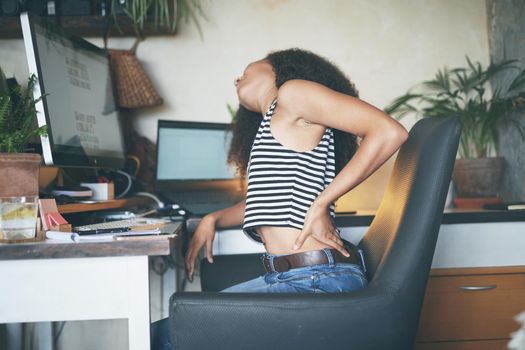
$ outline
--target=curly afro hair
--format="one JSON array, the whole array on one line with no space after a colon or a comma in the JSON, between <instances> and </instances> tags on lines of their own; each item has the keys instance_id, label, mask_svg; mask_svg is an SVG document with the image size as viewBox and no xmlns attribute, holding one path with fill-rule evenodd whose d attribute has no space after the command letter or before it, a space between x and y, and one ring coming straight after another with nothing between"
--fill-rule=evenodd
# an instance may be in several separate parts
<instances>
[{"instance_id":1,"label":"curly afro hair","mask_svg":"<svg viewBox=\"0 0 525 350\"><path fill-rule=\"evenodd\" d=\"M327 60L309 51L294 48L270 53L265 59L269 61L272 66L276 76L276 83L277 89L289 80L298 79L316 82L334 90L358 98L358 93L353 83L333 64ZM250 111L240 104L232 125L233 137L228 156L228 162L236 166L239 173L245 177L253 142L262 118L260 113ZM353 156L358 147L357 140L355 135L334 129L335 163L336 175Z\"/></svg>"}]
</instances>

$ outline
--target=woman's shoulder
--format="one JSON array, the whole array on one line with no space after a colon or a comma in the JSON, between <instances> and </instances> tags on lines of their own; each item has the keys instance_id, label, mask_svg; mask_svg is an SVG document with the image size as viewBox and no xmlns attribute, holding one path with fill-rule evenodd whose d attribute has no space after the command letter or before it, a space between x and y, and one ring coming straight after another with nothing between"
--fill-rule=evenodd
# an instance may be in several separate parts
<instances>
[{"instance_id":1,"label":"woman's shoulder","mask_svg":"<svg viewBox=\"0 0 525 350\"><path fill-rule=\"evenodd\" d=\"M278 96L286 96L289 94L295 94L299 95L306 92L314 92L318 90L327 90L325 89L332 90L327 87L321 84L312 81L300 79L293 79L287 81L280 86L278 90Z\"/></svg>"},{"instance_id":2,"label":"woman's shoulder","mask_svg":"<svg viewBox=\"0 0 525 350\"><path fill-rule=\"evenodd\" d=\"M337 93L333 90L321 84L312 81L297 79L287 81L279 87L277 95L277 100L280 107L289 111L295 114L304 116L308 114L309 110L321 108L328 103Z\"/></svg>"},{"instance_id":3,"label":"woman's shoulder","mask_svg":"<svg viewBox=\"0 0 525 350\"><path fill-rule=\"evenodd\" d=\"M317 100L321 97L337 94L337 92L319 83L311 81L299 79L292 79L294 80L289 80L282 84L278 89L277 98L280 104L287 101L297 102L300 101L312 101L312 99Z\"/></svg>"}]
</instances>

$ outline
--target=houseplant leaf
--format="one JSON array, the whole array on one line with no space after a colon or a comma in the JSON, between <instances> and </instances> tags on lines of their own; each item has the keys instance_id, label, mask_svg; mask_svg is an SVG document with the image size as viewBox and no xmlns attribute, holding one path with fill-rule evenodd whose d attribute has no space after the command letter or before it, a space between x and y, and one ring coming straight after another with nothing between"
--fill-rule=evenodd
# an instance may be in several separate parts
<instances>
[{"instance_id":1,"label":"houseplant leaf","mask_svg":"<svg viewBox=\"0 0 525 350\"><path fill-rule=\"evenodd\" d=\"M24 90L19 86L17 86L6 94L0 97L0 152L14 153L15 152L23 152L26 146L32 137L36 135L47 135L47 130L45 126L38 128L33 127L37 114L35 105L40 99L34 99L32 94L33 88L36 83L36 75L31 75L28 80L28 85Z\"/></svg>"},{"instance_id":2,"label":"houseplant leaf","mask_svg":"<svg viewBox=\"0 0 525 350\"><path fill-rule=\"evenodd\" d=\"M525 99L518 94L525 89L525 69L517 69L518 63L515 59L489 64L485 69L480 62L473 62L467 55L465 67L445 68L439 69L433 79L422 82L405 94L397 98L385 108L385 112L400 119L409 114L414 114L418 117L444 118L453 115L458 116L463 124L463 129L460 141L459 153L462 158L477 157L486 157L495 146L497 139L497 125L508 120L512 109L525 107ZM509 86L491 86L491 82L498 81L499 75L503 73L507 74L517 72Z\"/></svg>"}]
</instances>

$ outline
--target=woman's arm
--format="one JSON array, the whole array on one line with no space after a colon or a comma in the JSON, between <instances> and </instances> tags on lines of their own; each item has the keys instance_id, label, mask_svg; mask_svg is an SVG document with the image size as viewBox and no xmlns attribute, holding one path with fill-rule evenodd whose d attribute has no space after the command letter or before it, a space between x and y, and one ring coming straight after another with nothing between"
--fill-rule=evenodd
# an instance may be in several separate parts
<instances>
[{"instance_id":1,"label":"woman's arm","mask_svg":"<svg viewBox=\"0 0 525 350\"><path fill-rule=\"evenodd\" d=\"M243 221L245 206L245 199L235 205L209 214L203 217L199 223L191 240L189 246L185 261L186 263L186 271L189 280L192 282L195 265L195 261L201 248L206 244L207 258L210 263L213 263L213 255L212 248L216 230L219 228L224 228L241 225Z\"/></svg>"},{"instance_id":2,"label":"woman's arm","mask_svg":"<svg viewBox=\"0 0 525 350\"><path fill-rule=\"evenodd\" d=\"M398 150L408 136L406 129L398 122L377 108L359 99L337 92L317 83L300 80L287 81L280 89L278 97L279 105L289 115L298 119L303 119L307 122L341 130L359 136L362 140L355 154L334 179L317 198L309 209L303 230L296 241L294 248L299 248L310 235L325 243L333 243L333 237L335 230L331 221L327 216L329 205L366 179Z\"/></svg>"},{"instance_id":3,"label":"woman's arm","mask_svg":"<svg viewBox=\"0 0 525 350\"><path fill-rule=\"evenodd\" d=\"M242 225L243 224L245 207L246 205L246 200L242 200L242 201L230 207L208 214L216 223L216 228L225 228Z\"/></svg>"}]
</instances>

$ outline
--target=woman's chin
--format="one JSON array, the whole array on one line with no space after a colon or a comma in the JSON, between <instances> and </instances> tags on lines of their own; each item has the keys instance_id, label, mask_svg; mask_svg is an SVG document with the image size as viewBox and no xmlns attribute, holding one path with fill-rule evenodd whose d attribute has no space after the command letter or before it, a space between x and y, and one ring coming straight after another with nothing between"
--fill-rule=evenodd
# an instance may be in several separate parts
<instances>
[{"instance_id":1,"label":"woman's chin","mask_svg":"<svg viewBox=\"0 0 525 350\"><path fill-rule=\"evenodd\" d=\"M257 109L257 108L250 104L246 103L241 100L239 100L240 105L247 109L248 110L252 112L260 112Z\"/></svg>"}]
</instances>

